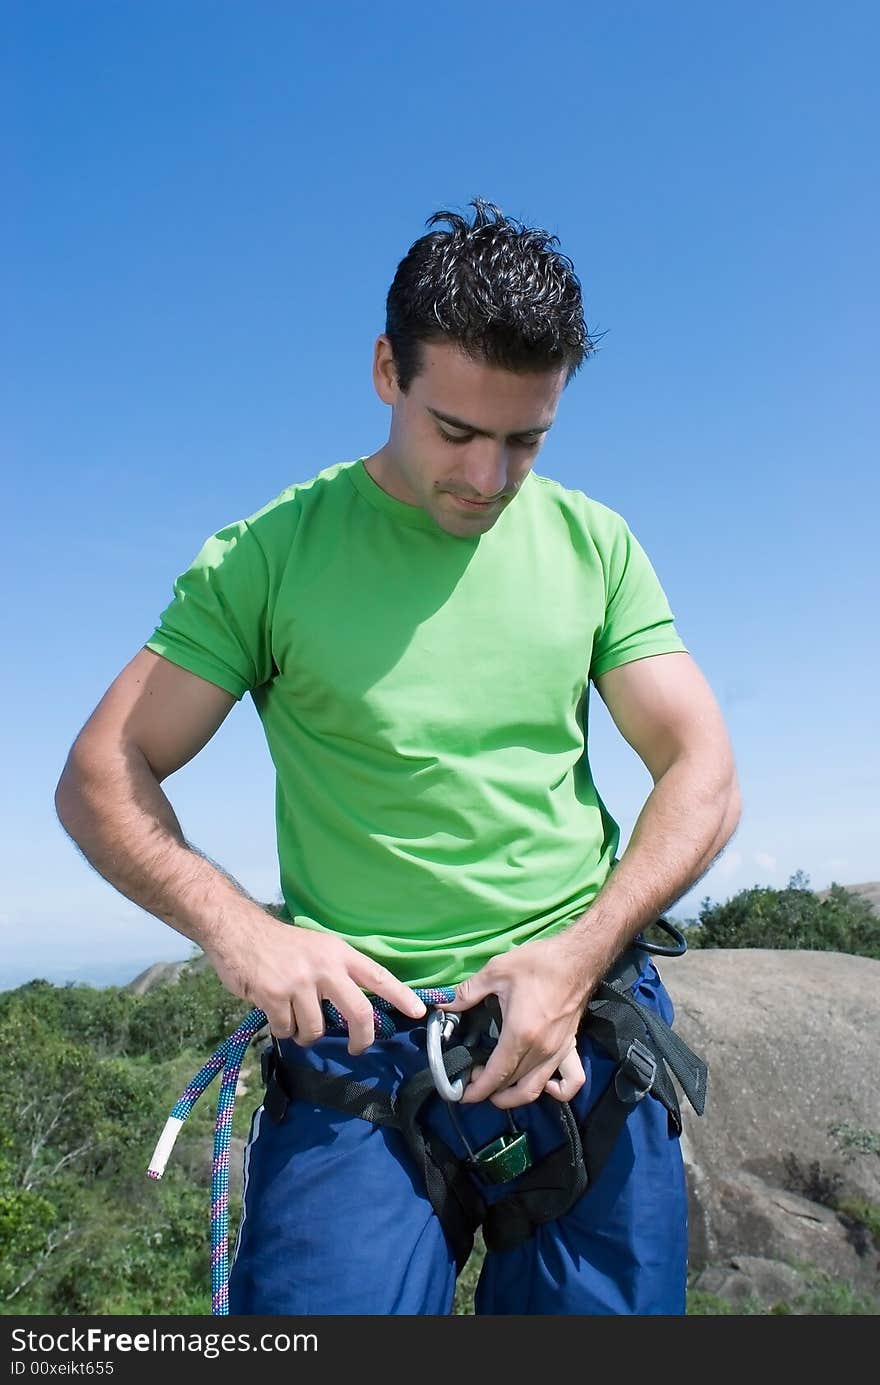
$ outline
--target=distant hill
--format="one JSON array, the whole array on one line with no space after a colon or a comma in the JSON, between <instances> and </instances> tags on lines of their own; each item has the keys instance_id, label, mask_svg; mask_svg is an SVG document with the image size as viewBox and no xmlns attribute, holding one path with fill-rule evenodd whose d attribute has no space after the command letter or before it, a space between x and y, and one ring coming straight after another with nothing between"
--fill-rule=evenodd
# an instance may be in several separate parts
<instances>
[{"instance_id":1,"label":"distant hill","mask_svg":"<svg viewBox=\"0 0 880 1385\"><path fill-rule=\"evenodd\" d=\"M869 881L859 884L850 884L843 887L849 892L861 895L869 901L875 913L880 914L880 881ZM817 897L824 900L830 896L830 889L814 891Z\"/></svg>"},{"instance_id":2,"label":"distant hill","mask_svg":"<svg viewBox=\"0 0 880 1385\"><path fill-rule=\"evenodd\" d=\"M156 986L162 984L172 984L178 981L182 972L202 972L210 967L206 955L202 953L193 958L171 962L155 962L140 973L123 988L137 995L143 995Z\"/></svg>"}]
</instances>

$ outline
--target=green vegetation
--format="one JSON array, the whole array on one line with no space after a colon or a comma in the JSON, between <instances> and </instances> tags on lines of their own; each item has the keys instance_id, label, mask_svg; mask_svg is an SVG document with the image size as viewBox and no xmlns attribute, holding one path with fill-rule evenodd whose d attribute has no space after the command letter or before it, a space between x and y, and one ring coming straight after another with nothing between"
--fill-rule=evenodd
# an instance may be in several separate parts
<instances>
[{"instance_id":1,"label":"green vegetation","mask_svg":"<svg viewBox=\"0 0 880 1385\"><path fill-rule=\"evenodd\" d=\"M790 1303L783 1300L765 1308L756 1297L750 1296L742 1303L735 1306L716 1295L689 1288L687 1299L687 1315L876 1315L880 1309L877 1302L857 1293L849 1282L836 1279L812 1267L803 1270L804 1290Z\"/></svg>"},{"instance_id":2,"label":"green vegetation","mask_svg":"<svg viewBox=\"0 0 880 1385\"><path fill-rule=\"evenodd\" d=\"M772 1311L776 1313L794 1311L804 1315L867 1315L876 1316L880 1310L880 1304L875 1300L859 1294L850 1283L836 1279L824 1272L812 1268L807 1277L807 1287L803 1295L799 1295L791 1309L780 1305L775 1305Z\"/></svg>"},{"instance_id":3,"label":"green vegetation","mask_svg":"<svg viewBox=\"0 0 880 1385\"><path fill-rule=\"evenodd\" d=\"M219 1077L186 1121L162 1181L148 1180L145 1167L172 1105L208 1056L242 1020L248 1008L222 988L212 970L186 969L178 981L138 996L123 988L56 987L38 979L0 997L0 1315L203 1314L210 1313L209 1220L211 1142ZM785 890L751 889L718 906L705 903L688 931L689 945L829 949L880 957L880 926L867 901L835 885L824 903L810 892L799 872ZM801 1169L792 1155L792 1181L810 1182L815 1196L828 1203L860 1243L880 1249L880 1208L840 1197L838 1185L815 1168ZM859 1313L871 1312L850 1288L816 1274L799 1303L775 1306L772 1312ZM251 1090L236 1103L233 1135L244 1139L261 1090L257 1051L249 1049L241 1079ZM829 1130L846 1158L880 1151L880 1133L840 1123ZM470 1314L484 1251L480 1238L459 1282L453 1311ZM688 1313L726 1313L733 1310L708 1295L690 1291ZM230 1199L230 1251L237 1228L239 1207Z\"/></svg>"},{"instance_id":4,"label":"green vegetation","mask_svg":"<svg viewBox=\"0 0 880 1385\"><path fill-rule=\"evenodd\" d=\"M848 1122L834 1123L829 1129L829 1133L836 1141L847 1157L851 1158L858 1153L880 1155L880 1131L855 1127Z\"/></svg>"},{"instance_id":5,"label":"green vegetation","mask_svg":"<svg viewBox=\"0 0 880 1385\"><path fill-rule=\"evenodd\" d=\"M690 948L763 948L845 952L880 959L880 918L866 897L833 883L827 898L821 898L808 888L809 877L799 870L790 879L786 889L756 886L742 890L726 902L714 903L707 897L701 902L698 918L686 920L686 937Z\"/></svg>"},{"instance_id":6,"label":"green vegetation","mask_svg":"<svg viewBox=\"0 0 880 1385\"><path fill-rule=\"evenodd\" d=\"M185 973L175 987L159 987L140 998L118 987L103 991L83 986L54 987L40 980L0 995L0 1109L5 1113L0 1152L0 1313L11 1314L200 1314L210 1313L208 1208L210 1151L218 1077L187 1120L161 1182L146 1178L146 1165L171 1106L210 1052L242 1020L242 1004L224 990L212 972ZM248 1102L237 1103L233 1134L245 1134L249 1117ZM251 1088L259 1087L254 1055L248 1054ZM231 1229L237 1226L238 1208L231 1205Z\"/></svg>"}]
</instances>

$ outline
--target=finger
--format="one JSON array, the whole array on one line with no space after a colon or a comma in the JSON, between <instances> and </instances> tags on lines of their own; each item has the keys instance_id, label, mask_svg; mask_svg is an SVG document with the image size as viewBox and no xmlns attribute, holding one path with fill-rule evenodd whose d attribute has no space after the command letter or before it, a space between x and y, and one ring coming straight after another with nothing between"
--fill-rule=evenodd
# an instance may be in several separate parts
<instances>
[{"instance_id":1,"label":"finger","mask_svg":"<svg viewBox=\"0 0 880 1385\"><path fill-rule=\"evenodd\" d=\"M388 970L363 958L365 965L352 968L351 973L354 980L366 990L386 1000L400 1012L414 1019L423 1018L427 1011L425 1004L412 988L401 982Z\"/></svg>"},{"instance_id":2,"label":"finger","mask_svg":"<svg viewBox=\"0 0 880 1385\"><path fill-rule=\"evenodd\" d=\"M351 1055L359 1054L366 1050L375 1040L375 1018L371 1002L361 989L350 978L340 982L333 994L327 997L344 1017L347 1023L349 1034L348 1050Z\"/></svg>"},{"instance_id":3,"label":"finger","mask_svg":"<svg viewBox=\"0 0 880 1385\"><path fill-rule=\"evenodd\" d=\"M281 1005L273 1005L270 1010L268 1003L263 1007L267 1017L270 1033L278 1039L294 1038L296 1031L296 1021L291 1003L288 999L286 1008Z\"/></svg>"},{"instance_id":4,"label":"finger","mask_svg":"<svg viewBox=\"0 0 880 1385\"><path fill-rule=\"evenodd\" d=\"M545 1068L547 1077L553 1072L562 1048L548 1052L539 1029L533 1025L511 1022L510 1016L505 1016L500 1039L486 1065L485 1072L473 1090L469 1083L464 1099L474 1102L491 1098L494 1093L521 1081L538 1067Z\"/></svg>"},{"instance_id":5,"label":"finger","mask_svg":"<svg viewBox=\"0 0 880 1385\"><path fill-rule=\"evenodd\" d=\"M553 1063L533 1068L517 1081L509 1084L496 1090L489 1099L491 1103L500 1109L507 1109L530 1104L538 1100L543 1093L547 1083L555 1069Z\"/></svg>"},{"instance_id":6,"label":"finger","mask_svg":"<svg viewBox=\"0 0 880 1385\"><path fill-rule=\"evenodd\" d=\"M292 1007L295 1027L292 1037L297 1045L306 1047L318 1041L325 1034L325 1022L319 999L316 993L313 991L294 998Z\"/></svg>"},{"instance_id":7,"label":"finger","mask_svg":"<svg viewBox=\"0 0 880 1385\"><path fill-rule=\"evenodd\" d=\"M512 1051L512 1046L505 1047L502 1038L483 1069L472 1069L471 1078L465 1089L462 1101L471 1104L491 1098L496 1091L502 1090L510 1085L519 1069L520 1055Z\"/></svg>"},{"instance_id":8,"label":"finger","mask_svg":"<svg viewBox=\"0 0 880 1385\"><path fill-rule=\"evenodd\" d=\"M559 1101L569 1102L585 1084L586 1077L582 1062L575 1048L559 1064L556 1071L546 1084L545 1089L548 1095Z\"/></svg>"},{"instance_id":9,"label":"finger","mask_svg":"<svg viewBox=\"0 0 880 1385\"><path fill-rule=\"evenodd\" d=\"M529 1104L537 1100L552 1083L556 1084L549 1093L559 1100L569 1100L583 1084L586 1076L572 1039L563 1058L561 1050L549 1058L539 1052L530 1051L524 1054L520 1062L504 1081L497 1082L484 1098L489 1100L500 1109ZM485 1089L482 1082L474 1091L469 1083L466 1092L473 1102L481 1099L480 1092ZM487 1074L491 1066L491 1059L486 1068Z\"/></svg>"},{"instance_id":10,"label":"finger","mask_svg":"<svg viewBox=\"0 0 880 1385\"><path fill-rule=\"evenodd\" d=\"M471 1008L488 995L495 993L495 984L491 974L485 975L486 969L484 968L455 987L455 1000L443 1003L443 1009L450 1012L457 1013Z\"/></svg>"}]
</instances>

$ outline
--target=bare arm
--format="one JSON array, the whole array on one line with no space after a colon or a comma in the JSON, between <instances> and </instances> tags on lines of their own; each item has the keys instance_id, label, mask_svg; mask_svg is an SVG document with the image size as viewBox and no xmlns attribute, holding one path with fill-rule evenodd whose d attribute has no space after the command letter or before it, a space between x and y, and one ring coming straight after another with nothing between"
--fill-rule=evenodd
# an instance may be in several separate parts
<instances>
[{"instance_id":1,"label":"bare arm","mask_svg":"<svg viewBox=\"0 0 880 1385\"><path fill-rule=\"evenodd\" d=\"M128 898L206 949L219 926L224 905L238 908L249 898L235 882L188 846L172 806L159 782L191 760L218 729L236 700L229 694L143 648L116 678L73 744L55 791L55 804L60 822L94 868Z\"/></svg>"},{"instance_id":2,"label":"bare arm","mask_svg":"<svg viewBox=\"0 0 880 1385\"><path fill-rule=\"evenodd\" d=\"M638 659L602 675L595 683L617 727L650 772L655 784L640 814L624 854L587 910L550 938L535 940L494 958L458 989L458 1001L445 1009L466 1009L491 991L500 996L504 1021L501 1040L482 1074L475 1074L465 1093L464 1101L489 1099L502 1108L533 1101L543 1091L568 1101L583 1083L584 1073L572 1046L584 1005L615 959L642 928L654 921L709 868L733 833L740 817L740 798L732 750L722 716L709 686L690 654L677 652ZM550 1076L558 1067L560 1079Z\"/></svg>"},{"instance_id":3,"label":"bare arm","mask_svg":"<svg viewBox=\"0 0 880 1385\"><path fill-rule=\"evenodd\" d=\"M634 661L604 673L595 683L619 731L645 764L655 784L639 815L625 852L584 915L571 927L599 950L600 959L609 964L639 931L667 910L705 874L733 835L741 815L741 800L733 751L720 708L704 675L689 653L675 652ZM602 941L608 950L602 958Z\"/></svg>"},{"instance_id":4,"label":"bare arm","mask_svg":"<svg viewBox=\"0 0 880 1385\"><path fill-rule=\"evenodd\" d=\"M56 788L55 804L60 822L94 868L128 898L204 948L226 989L264 1010L274 1033L309 1044L323 1033L321 999L330 999L350 1021L352 1051L359 1051L373 1040L372 1010L360 988L372 990L415 1017L425 1013L421 1002L388 972L331 934L292 928L266 912L231 877L189 845L160 782L192 759L217 731L235 702L233 695L143 648L119 674L74 742Z\"/></svg>"}]
</instances>

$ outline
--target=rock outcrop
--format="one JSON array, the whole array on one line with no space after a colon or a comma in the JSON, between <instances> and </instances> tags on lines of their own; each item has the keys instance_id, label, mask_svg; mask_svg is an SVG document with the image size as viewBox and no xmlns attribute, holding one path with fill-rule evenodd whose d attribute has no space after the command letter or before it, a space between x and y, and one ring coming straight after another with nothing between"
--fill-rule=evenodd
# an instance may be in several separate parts
<instances>
[{"instance_id":1,"label":"rock outcrop","mask_svg":"<svg viewBox=\"0 0 880 1385\"><path fill-rule=\"evenodd\" d=\"M658 965L676 1007L675 1029L709 1064L709 1093L705 1115L699 1119L685 1102L683 1144L689 1188L691 1268L704 1272L697 1283L715 1293L723 1283L738 1302L750 1290L761 1301L771 1264L787 1267L811 1265L869 1295L880 1295L877 1245L867 1224L880 1207L880 1100L877 1077L880 1054L880 961L842 953L746 949L705 949ZM753 1283L742 1268L761 1262Z\"/></svg>"},{"instance_id":2,"label":"rock outcrop","mask_svg":"<svg viewBox=\"0 0 880 1385\"><path fill-rule=\"evenodd\" d=\"M178 981L182 973L187 972L204 970L210 965L207 958L203 953L192 959L169 962L156 962L137 975L124 989L138 995L143 995L156 986L174 984Z\"/></svg>"}]
</instances>

